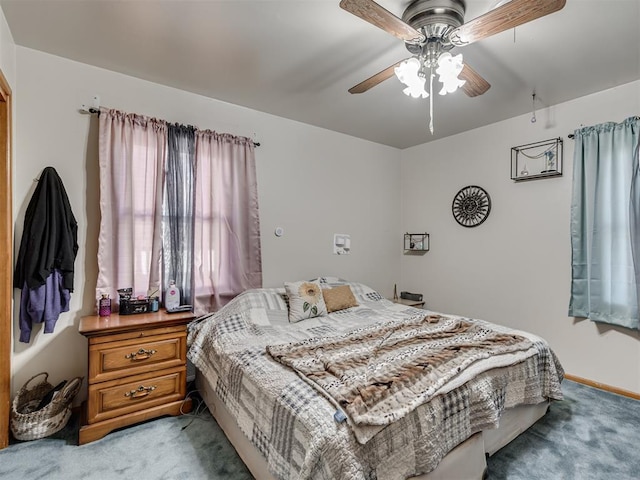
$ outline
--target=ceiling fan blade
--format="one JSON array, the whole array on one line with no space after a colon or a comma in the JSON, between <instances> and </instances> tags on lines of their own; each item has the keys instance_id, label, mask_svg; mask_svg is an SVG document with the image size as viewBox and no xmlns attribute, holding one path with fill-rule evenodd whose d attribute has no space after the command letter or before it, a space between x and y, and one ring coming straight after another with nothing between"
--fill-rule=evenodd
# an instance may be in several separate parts
<instances>
[{"instance_id":1,"label":"ceiling fan blade","mask_svg":"<svg viewBox=\"0 0 640 480\"><path fill-rule=\"evenodd\" d=\"M372 0L341 0L340 7L356 16L389 33L406 42L413 43L418 43L424 40L424 36L415 29L407 24L399 18Z\"/></svg>"},{"instance_id":2,"label":"ceiling fan blade","mask_svg":"<svg viewBox=\"0 0 640 480\"><path fill-rule=\"evenodd\" d=\"M465 63L459 77L462 80L466 80L466 83L461 88L470 98L484 94L491 86L486 80L471 67Z\"/></svg>"},{"instance_id":3,"label":"ceiling fan blade","mask_svg":"<svg viewBox=\"0 0 640 480\"><path fill-rule=\"evenodd\" d=\"M488 12L468 22L453 30L449 36L449 41L456 46L463 46L521 25L560 10L565 6L566 0L513 0Z\"/></svg>"},{"instance_id":4,"label":"ceiling fan blade","mask_svg":"<svg viewBox=\"0 0 640 480\"><path fill-rule=\"evenodd\" d=\"M403 60L401 60L363 81L348 90L352 94L356 94L363 93L386 80L394 75L394 68L398 66Z\"/></svg>"}]
</instances>

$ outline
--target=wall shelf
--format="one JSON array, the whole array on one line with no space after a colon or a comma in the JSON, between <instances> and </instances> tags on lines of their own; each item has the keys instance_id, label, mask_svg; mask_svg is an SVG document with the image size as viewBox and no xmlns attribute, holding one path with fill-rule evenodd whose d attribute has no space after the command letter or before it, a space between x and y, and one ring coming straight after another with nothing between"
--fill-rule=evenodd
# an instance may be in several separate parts
<instances>
[{"instance_id":1,"label":"wall shelf","mask_svg":"<svg viewBox=\"0 0 640 480\"><path fill-rule=\"evenodd\" d=\"M563 142L562 137L548 140L537 142L511 148L511 179L517 182L538 179L561 176L563 164Z\"/></svg>"},{"instance_id":2,"label":"wall shelf","mask_svg":"<svg viewBox=\"0 0 640 480\"><path fill-rule=\"evenodd\" d=\"M418 253L423 253L429 251L430 244L430 237L428 233L404 233L404 249L405 253L413 252Z\"/></svg>"}]
</instances>

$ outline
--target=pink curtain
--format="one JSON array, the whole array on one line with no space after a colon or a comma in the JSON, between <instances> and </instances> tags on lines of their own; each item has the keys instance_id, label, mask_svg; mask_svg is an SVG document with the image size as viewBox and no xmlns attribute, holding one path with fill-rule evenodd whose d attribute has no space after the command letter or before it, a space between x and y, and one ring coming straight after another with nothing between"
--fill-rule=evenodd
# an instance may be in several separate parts
<instances>
[{"instance_id":1,"label":"pink curtain","mask_svg":"<svg viewBox=\"0 0 640 480\"><path fill-rule=\"evenodd\" d=\"M249 288L262 287L260 233L255 162L255 148L252 140L227 134L220 134L210 131L196 131L196 191L194 241L194 262L195 310L198 315L216 310L238 294Z\"/></svg>"},{"instance_id":2,"label":"pink curtain","mask_svg":"<svg viewBox=\"0 0 640 480\"><path fill-rule=\"evenodd\" d=\"M117 298L117 289L131 287L135 295L143 295L160 287L160 263L162 247L161 228L161 213L164 160L167 141L167 126L165 122L139 115L127 114L114 110L101 108L99 122L100 202L101 219L98 252L98 264L99 268L96 291L97 297L108 292L112 298Z\"/></svg>"}]
</instances>

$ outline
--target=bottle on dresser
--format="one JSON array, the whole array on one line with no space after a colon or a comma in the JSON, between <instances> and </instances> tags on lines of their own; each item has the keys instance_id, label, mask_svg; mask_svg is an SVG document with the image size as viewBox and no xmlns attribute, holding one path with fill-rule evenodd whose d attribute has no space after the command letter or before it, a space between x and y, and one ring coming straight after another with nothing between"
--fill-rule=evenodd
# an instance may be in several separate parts
<instances>
[{"instance_id":1,"label":"bottle on dresser","mask_svg":"<svg viewBox=\"0 0 640 480\"><path fill-rule=\"evenodd\" d=\"M170 280L169 285L165 293L164 301L164 305L167 311L176 310L180 305L180 292L178 288L175 284L175 280Z\"/></svg>"}]
</instances>

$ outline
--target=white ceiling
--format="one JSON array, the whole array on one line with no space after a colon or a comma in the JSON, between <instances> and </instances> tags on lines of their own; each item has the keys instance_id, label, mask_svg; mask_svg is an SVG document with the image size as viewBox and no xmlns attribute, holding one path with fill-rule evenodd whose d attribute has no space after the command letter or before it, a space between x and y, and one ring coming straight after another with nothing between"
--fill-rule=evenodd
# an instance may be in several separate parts
<instances>
[{"instance_id":1,"label":"white ceiling","mask_svg":"<svg viewBox=\"0 0 640 480\"><path fill-rule=\"evenodd\" d=\"M455 51L493 86L484 96L469 98L461 91L434 99L435 135L428 133L428 100L417 100L405 96L395 76L363 94L351 95L347 91L350 87L409 55L401 41L339 8L339 0L241 1L139 0L0 0L16 44L243 106L403 149L528 112L532 109L532 92L536 91L538 109L640 79L640 0L568 0L563 10ZM495 0L467 0L467 21L487 11ZM400 17L409 0L379 0L380 4Z\"/></svg>"}]
</instances>

